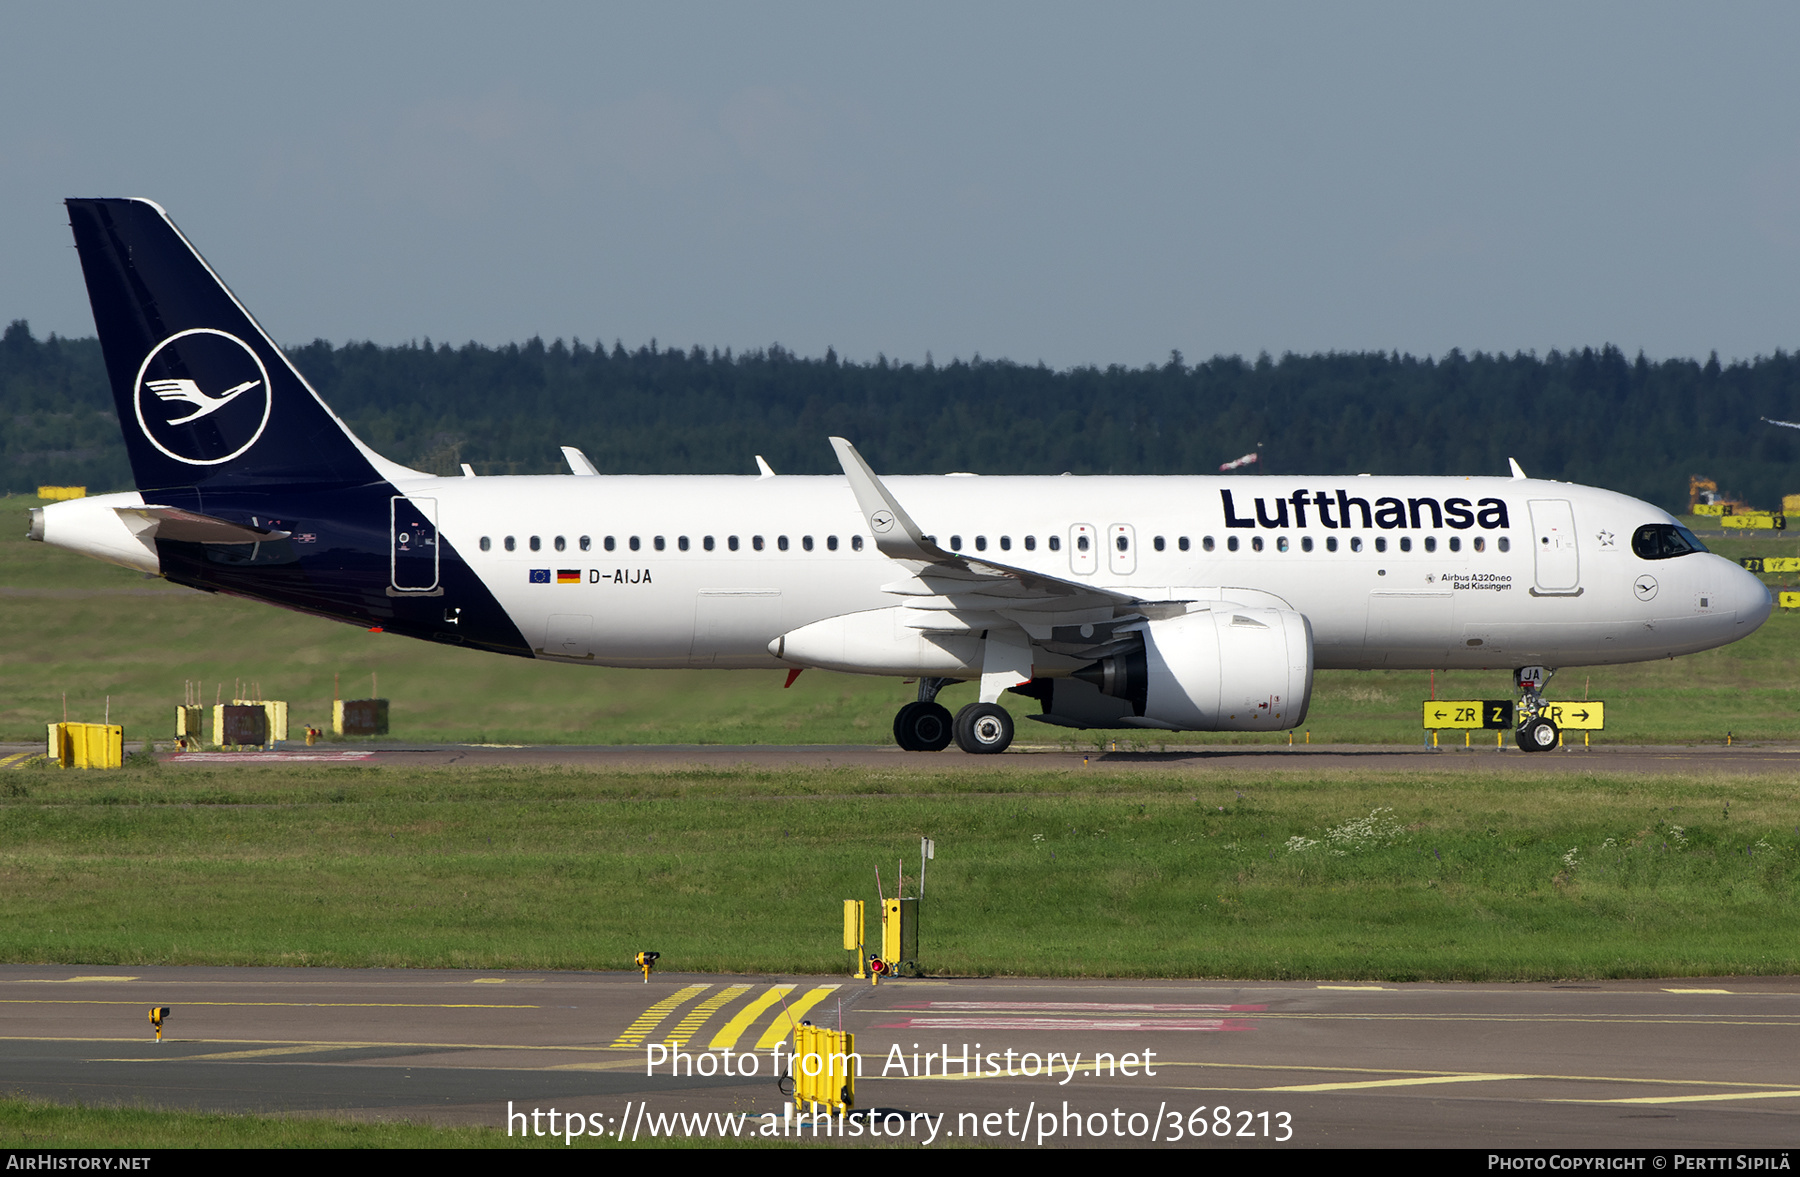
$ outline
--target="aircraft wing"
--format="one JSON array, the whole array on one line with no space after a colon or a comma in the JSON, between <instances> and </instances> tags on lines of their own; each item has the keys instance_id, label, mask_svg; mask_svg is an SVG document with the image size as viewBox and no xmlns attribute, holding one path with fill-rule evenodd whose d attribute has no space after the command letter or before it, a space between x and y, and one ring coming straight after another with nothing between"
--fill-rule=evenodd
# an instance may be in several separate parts
<instances>
[{"instance_id":1,"label":"aircraft wing","mask_svg":"<svg viewBox=\"0 0 1800 1177\"><path fill-rule=\"evenodd\" d=\"M914 572L912 578L883 585L884 592L903 598L910 627L936 633L963 633L1015 624L1040 643L1054 640L1078 650L1106 645L1121 622L1186 611L1184 602L1156 601L944 549L924 533L849 441L833 436L832 443L879 551Z\"/></svg>"}]
</instances>

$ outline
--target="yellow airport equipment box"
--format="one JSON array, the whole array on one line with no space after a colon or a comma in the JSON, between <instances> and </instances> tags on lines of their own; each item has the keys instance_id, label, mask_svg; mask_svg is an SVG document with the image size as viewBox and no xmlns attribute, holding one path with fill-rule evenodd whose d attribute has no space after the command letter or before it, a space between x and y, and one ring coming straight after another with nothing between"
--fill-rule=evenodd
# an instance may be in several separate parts
<instances>
[{"instance_id":1,"label":"yellow airport equipment box","mask_svg":"<svg viewBox=\"0 0 1800 1177\"><path fill-rule=\"evenodd\" d=\"M61 768L121 768L123 761L123 730L121 725L64 722L47 724L47 756Z\"/></svg>"},{"instance_id":2,"label":"yellow airport equipment box","mask_svg":"<svg viewBox=\"0 0 1800 1177\"><path fill-rule=\"evenodd\" d=\"M37 492L38 498L46 500L62 500L77 499L86 497L86 486L39 486Z\"/></svg>"},{"instance_id":3,"label":"yellow airport equipment box","mask_svg":"<svg viewBox=\"0 0 1800 1177\"><path fill-rule=\"evenodd\" d=\"M854 1107L857 1060L855 1056L854 1034L803 1023L794 1027L791 1061L795 1107L800 1114L820 1106L829 1113L847 1111Z\"/></svg>"},{"instance_id":4,"label":"yellow airport equipment box","mask_svg":"<svg viewBox=\"0 0 1800 1177\"><path fill-rule=\"evenodd\" d=\"M882 937L882 959L892 972L902 965L917 965L917 927L918 899L885 899L883 906Z\"/></svg>"},{"instance_id":5,"label":"yellow airport equipment box","mask_svg":"<svg viewBox=\"0 0 1800 1177\"><path fill-rule=\"evenodd\" d=\"M237 700L232 703L215 705L213 720L214 744L233 747L253 746L264 747L285 740L287 731L287 705L285 701Z\"/></svg>"},{"instance_id":6,"label":"yellow airport equipment box","mask_svg":"<svg viewBox=\"0 0 1800 1177\"><path fill-rule=\"evenodd\" d=\"M184 705L176 707L175 737L182 748L190 750L201 746L204 742L204 707L196 705Z\"/></svg>"},{"instance_id":7,"label":"yellow airport equipment box","mask_svg":"<svg viewBox=\"0 0 1800 1177\"><path fill-rule=\"evenodd\" d=\"M1604 730L1605 703L1600 701L1548 702L1544 714L1561 730Z\"/></svg>"},{"instance_id":8,"label":"yellow airport equipment box","mask_svg":"<svg viewBox=\"0 0 1800 1177\"><path fill-rule=\"evenodd\" d=\"M1729 505L1722 503L1698 503L1693 506L1692 513L1697 516L1711 516L1720 517L1730 514Z\"/></svg>"},{"instance_id":9,"label":"yellow airport equipment box","mask_svg":"<svg viewBox=\"0 0 1800 1177\"><path fill-rule=\"evenodd\" d=\"M1423 727L1430 730L1453 729L1472 729L1505 730L1514 727L1514 703L1509 700L1433 700L1423 704Z\"/></svg>"},{"instance_id":10,"label":"yellow airport equipment box","mask_svg":"<svg viewBox=\"0 0 1800 1177\"><path fill-rule=\"evenodd\" d=\"M1754 512L1722 516L1720 522L1723 527L1738 529L1762 529L1785 530L1786 519L1785 515L1768 512Z\"/></svg>"},{"instance_id":11,"label":"yellow airport equipment box","mask_svg":"<svg viewBox=\"0 0 1800 1177\"><path fill-rule=\"evenodd\" d=\"M387 735L389 730L389 701L385 699L362 699L358 700L333 700L332 731L338 735Z\"/></svg>"},{"instance_id":12,"label":"yellow airport equipment box","mask_svg":"<svg viewBox=\"0 0 1800 1177\"><path fill-rule=\"evenodd\" d=\"M1787 591L1779 593L1779 606L1784 609L1793 609L1800 608L1800 592Z\"/></svg>"}]
</instances>

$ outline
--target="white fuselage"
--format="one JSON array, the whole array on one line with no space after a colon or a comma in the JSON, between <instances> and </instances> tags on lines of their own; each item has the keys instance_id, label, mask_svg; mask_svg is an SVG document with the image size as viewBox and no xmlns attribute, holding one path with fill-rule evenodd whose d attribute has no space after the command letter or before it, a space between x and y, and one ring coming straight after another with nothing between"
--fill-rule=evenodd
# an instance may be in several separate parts
<instances>
[{"instance_id":1,"label":"white fuselage","mask_svg":"<svg viewBox=\"0 0 1800 1177\"><path fill-rule=\"evenodd\" d=\"M1155 601L1216 600L1292 609L1310 619L1318 668L1467 668L1620 663L1667 657L1723 645L1754 631L1771 609L1769 594L1755 576L1709 552L1651 561L1632 552L1636 528L1674 522L1664 511L1619 494L1565 483L1501 478L1279 477L983 477L953 475L884 479L924 532L965 555ZM536 476L418 480L396 485L416 503L435 503L438 532L475 570L539 655L597 665L644 667L779 667L769 645L782 634L823 619L895 606L909 571L877 551L845 477ZM1229 527L1221 491L1231 492L1235 508Z\"/></svg>"}]
</instances>

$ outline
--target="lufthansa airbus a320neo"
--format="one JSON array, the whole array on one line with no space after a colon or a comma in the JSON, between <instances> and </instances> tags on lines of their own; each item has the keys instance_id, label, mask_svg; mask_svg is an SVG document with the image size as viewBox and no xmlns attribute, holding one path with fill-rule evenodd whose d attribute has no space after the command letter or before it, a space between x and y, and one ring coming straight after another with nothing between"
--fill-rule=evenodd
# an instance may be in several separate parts
<instances>
[{"instance_id":1,"label":"lufthansa airbus a320neo","mask_svg":"<svg viewBox=\"0 0 1800 1177\"><path fill-rule=\"evenodd\" d=\"M820 668L918 679L918 698L898 710L894 736L903 749L1002 752L1014 736L1002 691L1036 699L1044 722L1074 727L1271 732L1303 723L1317 668L1510 668L1521 697L1517 741L1530 751L1557 745L1540 691L1553 668L1659 659L1719 646L1751 634L1771 612L1771 597L1756 577L1712 553L1661 509L1606 490L1514 477L878 477L847 440L832 437L842 476L599 476L579 451L566 450L574 476L438 477L386 461L349 432L156 203L135 199L80 199L66 202L137 488L34 509L30 537L210 591L226 592L398 634L519 656L603 666ZM981 696L954 716L934 700L946 683L978 680Z\"/></svg>"}]
</instances>

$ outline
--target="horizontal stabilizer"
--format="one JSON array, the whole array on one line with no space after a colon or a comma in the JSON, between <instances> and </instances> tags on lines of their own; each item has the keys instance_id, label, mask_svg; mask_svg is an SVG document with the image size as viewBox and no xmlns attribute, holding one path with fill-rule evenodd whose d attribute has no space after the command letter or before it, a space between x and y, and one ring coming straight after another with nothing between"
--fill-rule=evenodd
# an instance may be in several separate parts
<instances>
[{"instance_id":1,"label":"horizontal stabilizer","mask_svg":"<svg viewBox=\"0 0 1800 1177\"><path fill-rule=\"evenodd\" d=\"M290 533L285 531L253 527L169 506L135 506L116 508L118 514L137 536L144 539L158 538L172 541L208 544L238 544L264 542L286 538Z\"/></svg>"}]
</instances>

